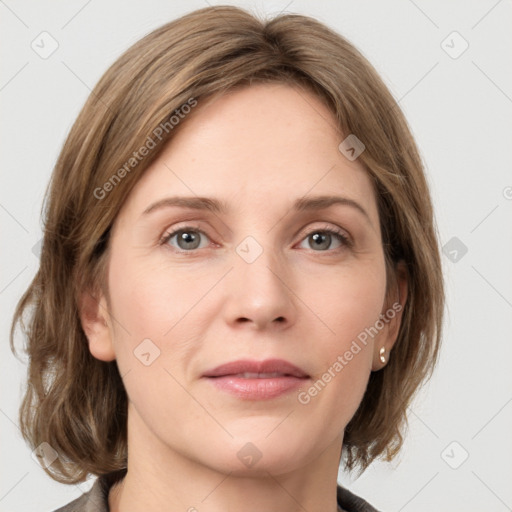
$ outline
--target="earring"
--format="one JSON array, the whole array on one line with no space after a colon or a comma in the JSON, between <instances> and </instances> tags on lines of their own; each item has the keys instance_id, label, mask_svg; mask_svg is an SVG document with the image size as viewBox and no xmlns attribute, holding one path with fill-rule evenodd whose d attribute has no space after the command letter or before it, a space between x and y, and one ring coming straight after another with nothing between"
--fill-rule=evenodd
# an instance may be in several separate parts
<instances>
[{"instance_id":1,"label":"earring","mask_svg":"<svg viewBox=\"0 0 512 512\"><path fill-rule=\"evenodd\" d=\"M384 355L385 351L385 348L383 347L381 347L380 352L380 361L383 363L387 362L386 361L386 359Z\"/></svg>"}]
</instances>

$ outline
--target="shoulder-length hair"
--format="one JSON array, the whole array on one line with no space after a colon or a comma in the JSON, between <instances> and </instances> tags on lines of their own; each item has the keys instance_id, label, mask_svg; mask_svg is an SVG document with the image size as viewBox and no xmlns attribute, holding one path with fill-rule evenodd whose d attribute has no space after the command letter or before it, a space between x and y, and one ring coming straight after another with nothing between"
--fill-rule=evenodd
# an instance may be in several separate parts
<instances>
[{"instance_id":1,"label":"shoulder-length hair","mask_svg":"<svg viewBox=\"0 0 512 512\"><path fill-rule=\"evenodd\" d=\"M17 305L10 332L11 348L16 355L13 339L16 326L19 322L26 337L24 350L29 356L27 386L19 412L20 427L25 440L34 448L46 441L59 455L45 470L54 479L67 484L83 481L89 474L100 475L127 467L127 396L115 361L105 362L92 357L79 317L79 299L84 290L101 291L108 297L105 278L110 229L127 195L186 119L174 127L170 117L187 104L199 109L204 99L251 83L278 82L304 87L318 96L334 114L342 140L352 133L366 145L359 158L375 186L389 284L400 259L407 268L408 294L397 339L388 364L382 370L371 373L363 400L345 430L343 449L345 469L364 471L375 458L382 457L389 461L400 451L407 422L406 409L422 383L430 378L438 356L444 307L442 271L432 204L421 158L403 113L374 68L352 44L325 25L307 16L288 14L262 21L239 7L217 6L194 11L157 29L133 45L105 72L85 103L62 148L46 192L44 210L44 232L38 272ZM156 144L141 158L141 148L150 146L149 138Z\"/></svg>"}]
</instances>

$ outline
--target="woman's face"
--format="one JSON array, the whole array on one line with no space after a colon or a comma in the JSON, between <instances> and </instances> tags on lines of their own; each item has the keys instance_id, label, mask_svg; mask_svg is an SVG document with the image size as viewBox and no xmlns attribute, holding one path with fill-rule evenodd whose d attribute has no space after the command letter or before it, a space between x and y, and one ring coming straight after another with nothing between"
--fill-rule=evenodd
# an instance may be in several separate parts
<instances>
[{"instance_id":1,"label":"woman's face","mask_svg":"<svg viewBox=\"0 0 512 512\"><path fill-rule=\"evenodd\" d=\"M313 95L283 84L258 85L230 92L218 99L198 106L130 193L113 227L108 268L109 305L101 298L108 325L102 334L89 337L91 353L102 360L116 359L129 397L129 435L160 456L173 453L213 468L236 472L265 470L277 474L299 468L327 453L337 465L343 432L362 399L372 369L379 369L378 348L392 346L388 325L376 330L374 326L385 309L386 274L377 207L370 179L357 159L351 162L337 148L344 138L336 132L334 115ZM285 360L302 370L303 377L288 375L289 369L279 365L260 368L264 373L257 376L258 366L226 369L222 377L204 376L221 365L240 360L259 362L271 359ZM314 199L326 196L343 198L329 205ZM187 197L180 205L163 200Z\"/></svg>"}]
</instances>

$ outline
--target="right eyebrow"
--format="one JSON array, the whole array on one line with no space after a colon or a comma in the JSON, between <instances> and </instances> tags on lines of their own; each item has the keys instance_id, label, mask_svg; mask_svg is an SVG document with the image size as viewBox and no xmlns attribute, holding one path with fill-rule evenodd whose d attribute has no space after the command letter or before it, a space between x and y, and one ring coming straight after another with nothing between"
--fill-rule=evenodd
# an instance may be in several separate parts
<instances>
[{"instance_id":1,"label":"right eyebrow","mask_svg":"<svg viewBox=\"0 0 512 512\"><path fill-rule=\"evenodd\" d=\"M143 215L151 214L149 213L163 208L175 206L192 209L211 211L211 212L225 214L228 210L227 204L216 199L203 197L190 197L174 196L162 199L150 205L143 211Z\"/></svg>"}]
</instances>

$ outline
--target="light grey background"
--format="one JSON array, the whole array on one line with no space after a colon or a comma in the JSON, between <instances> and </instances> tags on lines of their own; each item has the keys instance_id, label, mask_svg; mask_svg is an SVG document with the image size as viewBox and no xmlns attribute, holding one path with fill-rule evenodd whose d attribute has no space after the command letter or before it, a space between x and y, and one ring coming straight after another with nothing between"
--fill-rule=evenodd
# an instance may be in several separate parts
<instances>
[{"instance_id":1,"label":"light grey background","mask_svg":"<svg viewBox=\"0 0 512 512\"><path fill-rule=\"evenodd\" d=\"M393 463L377 462L357 481L340 472L339 481L384 511L512 511L512 314L512 174L511 170L512 116L512 6L510 0L462 1L290 1L246 1L226 2L252 9L259 13L276 14L282 10L310 15L330 25L354 43L373 63L400 104L412 128L425 163L431 187L442 244L449 244L443 257L448 297L444 341L440 364L430 384L424 388L410 410L410 429L402 453ZM0 431L2 436L0 498L0 511L54 510L90 488L91 480L79 486L68 486L52 481L33 459L18 430L17 417L26 367L13 357L8 346L8 331L14 307L36 272L38 259L33 248L41 237L40 211L45 188L65 137L89 93L104 71L124 50L149 31L189 11L217 3L212 1L57 1L53 2L0 0L1 42L0 100L2 104L0 218L2 229L0 292L2 314ZM59 43L56 51L44 60L30 46L45 30ZM465 40L469 46L460 56Z\"/></svg>"}]
</instances>

